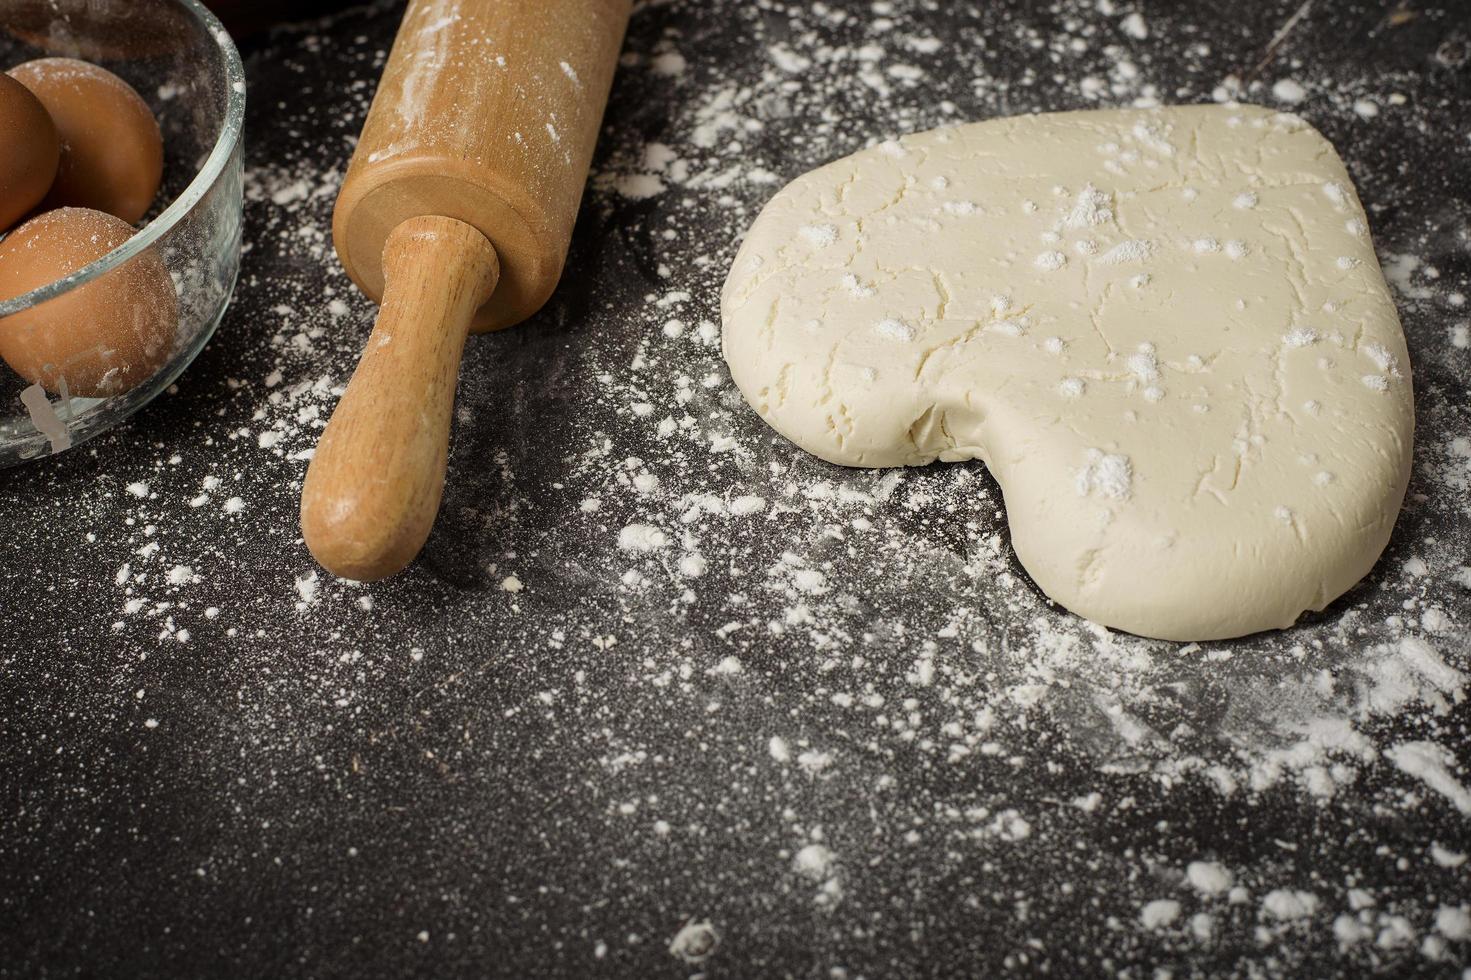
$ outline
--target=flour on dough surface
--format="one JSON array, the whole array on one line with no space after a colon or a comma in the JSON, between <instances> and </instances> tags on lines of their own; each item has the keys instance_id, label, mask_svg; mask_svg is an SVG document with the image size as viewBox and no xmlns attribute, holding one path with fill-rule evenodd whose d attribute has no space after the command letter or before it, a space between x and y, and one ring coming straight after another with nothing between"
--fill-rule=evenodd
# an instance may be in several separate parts
<instances>
[{"instance_id":1,"label":"flour on dough surface","mask_svg":"<svg viewBox=\"0 0 1471 980\"><path fill-rule=\"evenodd\" d=\"M1047 595L1090 620L1145 635L1186 641L1224 638L1291 624L1305 610L1322 608L1366 574L1388 540L1408 481L1414 412L1405 342L1350 179L1329 142L1295 115L1241 105L1068 113L1003 119L931 131L855 154L800 177L774 196L753 225L734 261L722 295L725 356L744 397L773 427L808 451L839 465L886 467L981 458L1001 483L1017 557Z\"/></svg>"}]
</instances>

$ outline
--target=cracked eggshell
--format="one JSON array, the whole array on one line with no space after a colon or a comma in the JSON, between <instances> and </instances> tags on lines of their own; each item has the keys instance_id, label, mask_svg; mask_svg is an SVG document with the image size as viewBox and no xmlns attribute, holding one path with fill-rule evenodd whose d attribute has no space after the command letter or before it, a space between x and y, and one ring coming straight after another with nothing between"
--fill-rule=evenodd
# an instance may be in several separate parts
<instances>
[{"instance_id":1,"label":"cracked eggshell","mask_svg":"<svg viewBox=\"0 0 1471 980\"><path fill-rule=\"evenodd\" d=\"M9 70L9 75L35 94L53 120L61 142L60 164L44 204L47 208L74 207L104 211L128 222L137 222L146 214L158 192L162 177L163 151L160 129L149 107L132 87L116 75L90 63L68 58L45 58L27 62Z\"/></svg>"},{"instance_id":2,"label":"cracked eggshell","mask_svg":"<svg viewBox=\"0 0 1471 980\"><path fill-rule=\"evenodd\" d=\"M172 280L156 250L148 249L116 268L49 301L0 319L0 356L27 381L41 383L50 393L98 397L120 394L149 379L173 354L178 321L178 300ZM10 299L56 281L107 254L130 238L135 230L125 221L99 211L68 208L48 212L23 224L0 242L0 300Z\"/></svg>"},{"instance_id":3,"label":"cracked eggshell","mask_svg":"<svg viewBox=\"0 0 1471 980\"><path fill-rule=\"evenodd\" d=\"M1350 179L1329 142L1295 115L1238 105L1067 113L997 120L943 129L880 145L799 177L769 201L742 243L722 292L723 347L735 382L762 418L806 450L839 465L884 467L981 458L1002 486L1017 557L1044 592L1076 613L1111 627L1178 641L1217 639L1288 626L1306 609L1321 609L1365 575L1386 544L1408 484L1414 404L1404 338Z\"/></svg>"},{"instance_id":4,"label":"cracked eggshell","mask_svg":"<svg viewBox=\"0 0 1471 980\"><path fill-rule=\"evenodd\" d=\"M52 184L58 165L60 146L55 126L43 105L28 89L7 75L0 74L0 234L41 202Z\"/></svg>"}]
</instances>

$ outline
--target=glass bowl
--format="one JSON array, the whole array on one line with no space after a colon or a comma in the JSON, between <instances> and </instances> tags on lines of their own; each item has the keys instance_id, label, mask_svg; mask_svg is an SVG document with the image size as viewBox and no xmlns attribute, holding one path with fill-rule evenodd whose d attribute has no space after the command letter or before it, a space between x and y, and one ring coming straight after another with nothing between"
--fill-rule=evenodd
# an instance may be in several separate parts
<instances>
[{"instance_id":1,"label":"glass bowl","mask_svg":"<svg viewBox=\"0 0 1471 980\"><path fill-rule=\"evenodd\" d=\"M164 263L178 297L179 319L166 360L148 377L124 391L88 398L66 390L64 378L53 392L31 383L0 360L0 467L65 450L118 424L170 385L201 350L221 320L235 284L240 264L242 207L241 138L245 100L244 73L238 51L219 21L196 0L0 0L0 71L39 57L70 57L92 62L123 78L144 98L158 119L164 141L164 182L141 229L111 252L55 282L0 302L0 332L6 329L8 317L43 305L134 262Z\"/></svg>"}]
</instances>

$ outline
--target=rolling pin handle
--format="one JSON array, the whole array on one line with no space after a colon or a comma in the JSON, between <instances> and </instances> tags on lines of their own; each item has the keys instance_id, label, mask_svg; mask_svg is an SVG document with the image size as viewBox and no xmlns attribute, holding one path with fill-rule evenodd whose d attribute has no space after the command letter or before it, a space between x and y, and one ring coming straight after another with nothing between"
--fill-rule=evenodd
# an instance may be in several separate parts
<instances>
[{"instance_id":1,"label":"rolling pin handle","mask_svg":"<svg viewBox=\"0 0 1471 980\"><path fill-rule=\"evenodd\" d=\"M388 236L383 251L385 286L382 307L361 359L318 444L302 491L301 526L308 549L323 567L342 578L373 582L398 572L412 561L428 537L440 504L446 471L449 432L460 361L472 317L494 292L500 273L496 249L471 225L443 216L419 216L402 221Z\"/></svg>"}]
</instances>

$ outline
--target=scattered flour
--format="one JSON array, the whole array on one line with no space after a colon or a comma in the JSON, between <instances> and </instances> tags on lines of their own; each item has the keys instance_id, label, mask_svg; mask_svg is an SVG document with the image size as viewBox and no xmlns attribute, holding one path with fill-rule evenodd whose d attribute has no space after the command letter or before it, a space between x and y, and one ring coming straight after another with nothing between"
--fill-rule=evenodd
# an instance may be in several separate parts
<instances>
[{"instance_id":1,"label":"scattered flour","mask_svg":"<svg viewBox=\"0 0 1471 980\"><path fill-rule=\"evenodd\" d=\"M534 632L507 634L508 691L534 656L568 664L566 687L543 681L513 713L574 706L609 717L586 730L619 801L638 799L642 840L664 848L719 824L671 792L634 791L632 779L726 765L705 806L769 795L772 821L791 831L762 858L829 908L918 844L996 868L977 889L1021 894L1036 883L1004 875L1021 851L1071 885L1106 876L1120 903L1119 939L1093 937L1115 954L1123 943L1251 943L1284 974L1299 966L1279 933L1302 929L1349 950L1344 973L1367 972L1370 955L1452 963L1461 951L1418 941L1467 942L1464 897L1368 894L1363 881L1464 872L1468 850L1458 835L1471 779L1450 750L1468 691L1467 635L1447 596L1471 588L1469 540L1453 530L1423 543L1432 522L1457 529L1471 481L1471 449L1451 391L1423 400L1411 534L1352 598L1288 633L1183 648L1106 632L1058 611L1033 589L1008 552L1000 495L979 464L877 473L840 470L797 455L747 416L721 366L715 297L741 231L781 179L876 140L963 119L1044 108L1061 92L1078 105L1209 98L1216 78L1184 93L1163 86L1158 44L1199 60L1165 21L1108 1L1062 4L1057 18L1023 18L987 43L1013 43L1057 67L999 76L982 49L955 52L962 70L942 75L921 6L906 3L731 7L731 24L750 34L751 66L719 74L684 59L691 37L635 25L622 78L624 118L646 92L679 93L669 114L606 133L583 221L605 209L639 213L622 229L648 298L614 314L549 305L546 323L596 339L554 365L586 390L565 423L566 458L550 466L464 416L455 474L438 556L476 569L498 608L526 602L513 571L546 567L592 598ZM119 526L104 588L115 594L114 631L132 644L245 641L259 628L295 628L345 661L312 665L324 677L312 711L373 696L375 677L442 666L455 654L427 638L359 664L352 650L374 646L372 631L328 641L329 626L392 623L406 601L395 585L356 587L309 572L288 534L271 546L293 563L273 574L284 626L209 595L227 558L204 544L278 518L279 487L298 480L352 365L342 318L367 323L373 308L338 275L323 296L315 269L331 262L330 211L341 177L315 156L248 170L249 242L282 255L272 308L238 334L247 366L215 391L229 424L199 420L211 448L141 453L87 501ZM1319 882L1271 861L1226 865L1209 844L1157 861L1161 876L1134 881L1106 846L1064 861L1057 842L1139 820L1134 798L1180 792L1264 826L1258 802L1294 799L1351 831L1375 809L1399 824L1433 812L1443 823L1439 844L1345 858ZM1452 268L1434 269L1439 239L1395 216L1416 190L1394 185L1374 231L1412 336L1429 362L1466 357L1468 327L1449 299ZM1355 127L1430 126L1424 108L1389 99L1391 80L1359 79L1280 59L1239 97L1299 107L1318 125L1337 111ZM548 409L498 360L533 341L511 334L473 340L487 377L464 374L463 404L504 406L507 425ZM1095 448L1080 461L1079 492L1126 507L1134 475L1127 455ZM720 946L711 905L663 919L671 955L693 965ZM1162 243L1126 239L1085 260L1136 267L1138 298L1151 296L1148 263ZM1314 358L1331 347L1331 317L1284 325L1283 357ZM1057 215L1078 230L1107 224L1112 203L1104 188L1059 199ZM1128 354L1129 384L1184 395L1173 361ZM819 224L791 244L841 260L850 232ZM241 711L260 727L304 724L268 714L276 691L257 681ZM1203 223L1201 263L1241 258L1226 233ZM954 200L934 218L986 226L989 202ZM738 711L766 726L733 749L722 720ZM835 297L871 295L877 285L834 266ZM670 743L638 723L651 704L688 739ZM872 803L837 820L823 793L842 789ZM1405 382L1364 350L1370 388ZM1068 387L1059 362L1059 391L1094 405L1106 383ZM863 107L865 126L846 126L825 112L833 104ZM1036 356L1062 356L1066 347L1036 323ZM1053 765L1070 767L1067 793L1046 801ZM1228 214L1245 221L1259 192L1241 190ZM505 622L466 605L475 627L499 634ZM1332 184L1321 193L1343 206L1352 192ZM898 592L934 596L933 603L898 604Z\"/></svg>"}]
</instances>

